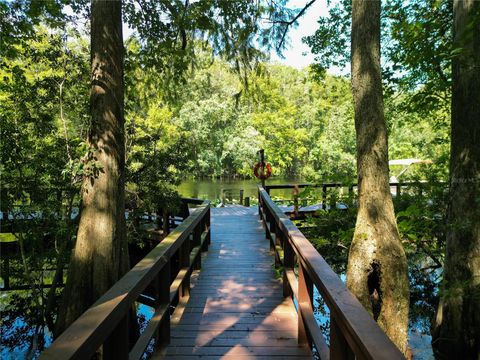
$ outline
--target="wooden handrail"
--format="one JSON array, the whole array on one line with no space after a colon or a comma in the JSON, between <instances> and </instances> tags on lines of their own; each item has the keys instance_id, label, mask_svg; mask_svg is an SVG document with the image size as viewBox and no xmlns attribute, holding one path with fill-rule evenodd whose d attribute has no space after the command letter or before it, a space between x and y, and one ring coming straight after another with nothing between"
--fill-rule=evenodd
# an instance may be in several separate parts
<instances>
[{"instance_id":1,"label":"wooden handrail","mask_svg":"<svg viewBox=\"0 0 480 360\"><path fill-rule=\"evenodd\" d=\"M103 345L103 358L122 359L140 359L153 336L161 346L168 344L170 337L170 309L175 297L189 296L190 276L193 268L199 268L201 264L201 252L207 249L210 239L210 202L204 201L200 207L194 210L190 216L175 229L144 258L115 284L68 328L41 354L40 359L89 359ZM154 300L155 314L129 354L128 343L128 314L132 306L149 285L155 289ZM170 261L175 254L178 254L179 264Z\"/></svg>"},{"instance_id":2,"label":"wooden handrail","mask_svg":"<svg viewBox=\"0 0 480 360\"><path fill-rule=\"evenodd\" d=\"M296 297L298 304L298 319L299 343L312 345L314 343L322 359L330 357L332 359L346 359L355 357L359 359L404 359L403 355L385 334L378 325L309 241L273 201L265 189L259 186L259 214L265 226L267 238L271 240L271 247L276 253L276 265L279 261L283 267L284 295ZM313 316L313 284L318 290L330 311L330 348L326 343ZM298 278L294 276L295 260L298 266ZM283 250L283 258L277 250Z\"/></svg>"},{"instance_id":3,"label":"wooden handrail","mask_svg":"<svg viewBox=\"0 0 480 360\"><path fill-rule=\"evenodd\" d=\"M347 184L335 182L328 182L326 183L322 183L316 184L312 183L292 184L276 184L266 185L264 189L268 192L272 189L286 189L298 187L298 188L313 187L318 188L325 187L329 188L340 187L357 187L357 183L347 183ZM413 186L428 183L428 180L419 180L421 181L403 182L390 182L389 185L392 186L402 186L400 187Z\"/></svg>"}]
</instances>

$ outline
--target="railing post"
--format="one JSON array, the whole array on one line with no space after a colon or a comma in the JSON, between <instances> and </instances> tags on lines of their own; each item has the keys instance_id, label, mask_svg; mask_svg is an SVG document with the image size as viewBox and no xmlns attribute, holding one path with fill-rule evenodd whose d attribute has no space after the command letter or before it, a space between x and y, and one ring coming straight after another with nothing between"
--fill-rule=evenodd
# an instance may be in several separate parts
<instances>
[{"instance_id":1,"label":"railing post","mask_svg":"<svg viewBox=\"0 0 480 360\"><path fill-rule=\"evenodd\" d=\"M101 357L105 360L128 359L129 351L129 334L128 319L128 315L125 315L120 321L112 332L106 340L102 348L103 356Z\"/></svg>"},{"instance_id":2,"label":"railing post","mask_svg":"<svg viewBox=\"0 0 480 360\"><path fill-rule=\"evenodd\" d=\"M188 237L180 247L179 252L179 266L180 270L184 269L188 269L190 265L190 245ZM179 297L189 296L190 292L190 276L187 276L183 281L179 293Z\"/></svg>"},{"instance_id":3,"label":"railing post","mask_svg":"<svg viewBox=\"0 0 480 360\"><path fill-rule=\"evenodd\" d=\"M9 281L10 274L9 259L8 257L4 257L4 267L1 272L4 280L4 286L3 290L8 290L10 287L10 279ZM61 283L63 283L63 276L62 279Z\"/></svg>"},{"instance_id":4,"label":"railing post","mask_svg":"<svg viewBox=\"0 0 480 360\"><path fill-rule=\"evenodd\" d=\"M276 224L274 216L270 216L269 226L270 246L270 247L272 251L275 247L277 235L277 224Z\"/></svg>"},{"instance_id":5,"label":"railing post","mask_svg":"<svg viewBox=\"0 0 480 360\"><path fill-rule=\"evenodd\" d=\"M202 221L202 227L201 227L205 232L206 230L206 237L205 239L204 244L202 247L202 251L208 251L208 247L210 244L210 208L209 208L206 213Z\"/></svg>"},{"instance_id":6,"label":"railing post","mask_svg":"<svg viewBox=\"0 0 480 360\"><path fill-rule=\"evenodd\" d=\"M202 232L201 223L200 223L194 228L193 233L192 249L193 248L194 248L201 245L201 236ZM200 270L201 268L201 254L199 254L196 258L192 268L194 270Z\"/></svg>"},{"instance_id":7,"label":"railing post","mask_svg":"<svg viewBox=\"0 0 480 360\"><path fill-rule=\"evenodd\" d=\"M350 203L350 205L354 205L354 196L353 185L349 185L348 192Z\"/></svg>"},{"instance_id":8,"label":"railing post","mask_svg":"<svg viewBox=\"0 0 480 360\"><path fill-rule=\"evenodd\" d=\"M297 217L298 215L299 208L298 199L298 195L296 194L294 194L294 216Z\"/></svg>"},{"instance_id":9,"label":"railing post","mask_svg":"<svg viewBox=\"0 0 480 360\"><path fill-rule=\"evenodd\" d=\"M324 184L323 183L322 190L322 209L326 209L327 193L327 186Z\"/></svg>"},{"instance_id":10,"label":"railing post","mask_svg":"<svg viewBox=\"0 0 480 360\"><path fill-rule=\"evenodd\" d=\"M355 359L355 356L348 344L339 327L336 322L335 317L333 312L331 310L330 319L330 359L344 359L346 360Z\"/></svg>"},{"instance_id":11,"label":"railing post","mask_svg":"<svg viewBox=\"0 0 480 360\"><path fill-rule=\"evenodd\" d=\"M272 237L272 232L274 234L270 244L271 248L274 252L275 256L275 268L280 268L282 265L281 259L279 254L276 249L277 245L281 245L281 232L277 224L274 219L271 224L271 235Z\"/></svg>"},{"instance_id":12,"label":"railing post","mask_svg":"<svg viewBox=\"0 0 480 360\"><path fill-rule=\"evenodd\" d=\"M156 297L157 307L170 303L170 284L171 282L170 259L163 267L160 271L157 277L156 282L156 288L157 292ZM163 319L158 327L157 331L155 335L155 345L157 349L164 347L170 343L170 313L168 310Z\"/></svg>"},{"instance_id":13,"label":"railing post","mask_svg":"<svg viewBox=\"0 0 480 360\"><path fill-rule=\"evenodd\" d=\"M241 190L240 191L239 204L242 205L243 205L244 190L243 189Z\"/></svg>"},{"instance_id":14,"label":"railing post","mask_svg":"<svg viewBox=\"0 0 480 360\"><path fill-rule=\"evenodd\" d=\"M305 308L313 308L313 284L310 278L301 261L298 261L298 302L299 306L298 319L298 341L299 345L307 345L310 349L312 344L312 340L305 323L304 322L301 308L303 303Z\"/></svg>"},{"instance_id":15,"label":"railing post","mask_svg":"<svg viewBox=\"0 0 480 360\"><path fill-rule=\"evenodd\" d=\"M211 243L211 210L210 205L208 205L208 209L206 217L206 224L208 228L208 231L206 241L209 246Z\"/></svg>"},{"instance_id":16,"label":"railing post","mask_svg":"<svg viewBox=\"0 0 480 360\"><path fill-rule=\"evenodd\" d=\"M270 213L268 208L265 207L263 208L265 220L266 221L265 226L265 232L266 240L267 238L270 242L270 228L269 226L271 222L271 218Z\"/></svg>"},{"instance_id":17,"label":"railing post","mask_svg":"<svg viewBox=\"0 0 480 360\"><path fill-rule=\"evenodd\" d=\"M258 192L258 214L261 221L262 219L262 210L263 212L262 205L262 199L260 189Z\"/></svg>"},{"instance_id":18,"label":"railing post","mask_svg":"<svg viewBox=\"0 0 480 360\"><path fill-rule=\"evenodd\" d=\"M396 195L397 197L401 195L401 184L398 182L396 185Z\"/></svg>"},{"instance_id":19,"label":"railing post","mask_svg":"<svg viewBox=\"0 0 480 360\"><path fill-rule=\"evenodd\" d=\"M284 254L284 260L283 283L283 296L286 297L292 296L293 292L290 286L287 276L287 270L293 270L294 266L294 252L287 235L282 232L282 238Z\"/></svg>"}]
</instances>

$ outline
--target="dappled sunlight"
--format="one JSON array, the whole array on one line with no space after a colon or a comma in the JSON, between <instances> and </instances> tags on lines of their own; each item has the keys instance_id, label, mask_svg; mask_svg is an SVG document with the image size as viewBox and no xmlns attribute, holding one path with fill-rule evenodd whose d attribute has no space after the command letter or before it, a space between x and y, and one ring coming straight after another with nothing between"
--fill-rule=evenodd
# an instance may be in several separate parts
<instances>
[{"instance_id":1,"label":"dappled sunlight","mask_svg":"<svg viewBox=\"0 0 480 360\"><path fill-rule=\"evenodd\" d=\"M283 297L283 288L281 279L275 277L272 257L267 240L256 216L257 212L249 209L248 214L239 221L232 221L226 216L220 221L216 214L233 212L228 207L213 211L215 221L212 221L212 246L204 261L203 268L193 285L189 302L178 324L172 332L172 342L167 351L167 356L210 356L216 358L264 358L277 355L292 358L308 355L308 351L297 345L297 315L291 299ZM233 237L227 229L244 230L247 226L247 235ZM217 231L220 226L225 233Z\"/></svg>"},{"instance_id":2,"label":"dappled sunlight","mask_svg":"<svg viewBox=\"0 0 480 360\"><path fill-rule=\"evenodd\" d=\"M248 356L252 354L247 349L240 345L237 345L235 346L224 355L227 356L232 355L239 356Z\"/></svg>"}]
</instances>

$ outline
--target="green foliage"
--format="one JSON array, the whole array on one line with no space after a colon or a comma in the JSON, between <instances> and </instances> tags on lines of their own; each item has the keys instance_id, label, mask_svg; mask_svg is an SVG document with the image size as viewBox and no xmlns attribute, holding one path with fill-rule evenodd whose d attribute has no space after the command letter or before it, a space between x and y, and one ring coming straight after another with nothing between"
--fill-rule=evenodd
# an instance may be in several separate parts
<instances>
[{"instance_id":1,"label":"green foliage","mask_svg":"<svg viewBox=\"0 0 480 360\"><path fill-rule=\"evenodd\" d=\"M318 18L319 27L313 35L305 37L303 41L311 48L311 52L316 55L315 59L316 63L314 69L318 75L323 76L326 70L334 66L343 68L349 62L350 56L350 46L351 20L351 2L347 0L343 0L329 3L329 16L326 18Z\"/></svg>"},{"instance_id":2,"label":"green foliage","mask_svg":"<svg viewBox=\"0 0 480 360\"><path fill-rule=\"evenodd\" d=\"M301 225L300 229L324 258L337 274L345 274L349 249L353 234L356 218L356 208L350 207L345 210L320 210L316 212L315 217L309 217Z\"/></svg>"},{"instance_id":3,"label":"green foliage","mask_svg":"<svg viewBox=\"0 0 480 360\"><path fill-rule=\"evenodd\" d=\"M11 244L16 253L2 253L2 277L7 256L10 262L10 286L26 286L30 289L24 295L14 294L7 305L2 303L3 328L21 317L26 327L16 326L10 330L3 346L13 346L22 340L29 344L31 354L37 353L45 344L45 334L52 329L58 302L59 291L44 290L41 285L52 281L55 271L45 269L55 269L57 261L67 262L75 232L74 207L78 207L79 197L79 184L85 164L81 159L89 151L80 139L85 135L88 104L88 59L86 42L73 30L58 30L30 24L32 31L20 41L7 44L12 51L5 52L0 69L0 130L1 136L0 149L2 158L0 171L2 180L1 195L1 210L9 214L11 221L2 220L2 231L11 232L17 241Z\"/></svg>"},{"instance_id":4,"label":"green foliage","mask_svg":"<svg viewBox=\"0 0 480 360\"><path fill-rule=\"evenodd\" d=\"M384 70L384 74L389 83L397 85L402 91L414 93L407 104L425 112L440 108L448 109L451 83L451 71L450 66L452 57L455 51L452 47L452 41L453 6L452 1L444 1L430 0L424 1L412 0L408 1L394 0L385 3L384 11L388 32L385 36L384 51L388 60Z\"/></svg>"},{"instance_id":5,"label":"green foliage","mask_svg":"<svg viewBox=\"0 0 480 360\"><path fill-rule=\"evenodd\" d=\"M429 334L432 320L438 303L439 293L438 286L442 271L446 239L446 195L444 183L417 184L409 188L402 188L402 195L394 198L394 202L399 230L408 260L410 287L410 326L423 333ZM305 220L297 222L297 225L334 270L339 274L345 274L349 249L354 230L356 217L356 209L353 205L346 210L317 211L314 217L309 217ZM309 198L314 195L313 188L307 189L300 194L300 198ZM351 204L353 199L345 198L338 198L345 203Z\"/></svg>"},{"instance_id":6,"label":"green foliage","mask_svg":"<svg viewBox=\"0 0 480 360\"><path fill-rule=\"evenodd\" d=\"M180 199L174 187L185 177L251 177L257 151L263 147L276 175L302 177L315 182L334 181L353 182L356 177L353 111L350 85L347 79L326 74L325 69L331 66L343 66L348 59L350 1L334 2L328 19L320 19L320 31L305 40L318 55L319 64L303 71L264 62L267 56L256 49L259 43L267 49L284 36L287 20L299 13L285 7L286 2L216 1L132 1L124 1L124 19L137 33L125 42L125 124L127 208L131 209L130 228L138 241L138 222L145 213L175 213ZM85 139L89 124L89 42L76 30L66 26L67 17L60 12L68 2L75 12L88 11L88 1L12 1L0 3L0 91L1 211L11 211L20 208L34 219L8 231L24 246L21 262L18 258L11 265L14 282L31 285L31 296L12 296L4 310L4 327L12 326L20 315L33 334L20 327L6 336L6 346L12 346L16 337L30 344L35 336L41 349L43 332L50 326L55 309L47 306L49 294L39 286L42 281L51 281L52 273L44 271L44 267L54 268L59 259L67 260L77 225L73 219L79 206L80 180L100 170ZM433 165L420 166L404 178L443 179L447 171L448 149L450 60L457 50L450 48L450 2L393 0L384 4L384 76L386 83L385 106L390 138L390 158L428 158L434 161ZM396 199L399 226L411 265L412 300L429 315L436 297L435 267L442 263L444 248L444 195L441 190L425 189L423 197L407 193ZM355 207L344 210L320 211L317 218L307 218L303 230L338 273L343 273L355 222ZM300 195L301 200L310 200L318 196L308 189ZM264 18L271 20L272 27L260 25ZM332 192L327 203L341 196Z\"/></svg>"},{"instance_id":7,"label":"green foliage","mask_svg":"<svg viewBox=\"0 0 480 360\"><path fill-rule=\"evenodd\" d=\"M409 266L410 292L411 311L409 315L411 324L415 325L419 330L426 334L430 333L431 322L435 313L439 295L438 286L442 272L446 241L446 211L447 197L444 183L431 183L429 184L421 184L403 192L401 196L394 198L398 227L406 253Z\"/></svg>"}]
</instances>

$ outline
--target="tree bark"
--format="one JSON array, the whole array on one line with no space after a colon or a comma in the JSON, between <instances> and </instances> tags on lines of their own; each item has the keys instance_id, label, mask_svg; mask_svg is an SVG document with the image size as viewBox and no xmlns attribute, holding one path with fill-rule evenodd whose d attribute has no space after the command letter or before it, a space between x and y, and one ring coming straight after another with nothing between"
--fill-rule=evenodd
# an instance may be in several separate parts
<instances>
[{"instance_id":1,"label":"tree bark","mask_svg":"<svg viewBox=\"0 0 480 360\"><path fill-rule=\"evenodd\" d=\"M406 355L409 302L409 287L406 257L399 237L389 185L388 146L384 110L380 62L380 1L353 0L352 7L351 60L352 68L352 86L355 114L358 183L359 195L356 226L349 254L347 270L347 285L399 349Z\"/></svg>"},{"instance_id":2,"label":"tree bark","mask_svg":"<svg viewBox=\"0 0 480 360\"><path fill-rule=\"evenodd\" d=\"M450 179L450 192L447 216L448 229L441 296L432 333L432 344L436 357L442 359L478 359L480 355L480 2L473 0L455 0L454 5L454 49L462 49L452 62L452 93Z\"/></svg>"},{"instance_id":3,"label":"tree bark","mask_svg":"<svg viewBox=\"0 0 480 360\"><path fill-rule=\"evenodd\" d=\"M124 117L123 112L124 100L123 65L124 53L122 31L121 1L112 1L92 0L91 7L91 90L90 96L91 124L88 139L92 152L88 162L85 166L88 172L83 180L81 215L75 248L70 262L68 278L56 327L57 336L76 319L117 281L128 269L128 253L125 230L125 214L124 175L125 161L124 138Z\"/></svg>"}]
</instances>

